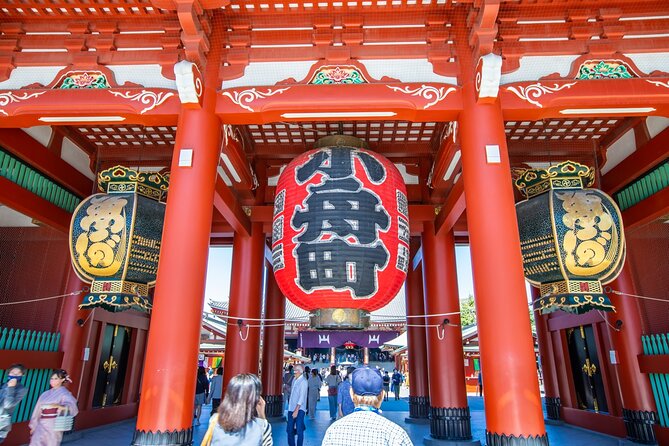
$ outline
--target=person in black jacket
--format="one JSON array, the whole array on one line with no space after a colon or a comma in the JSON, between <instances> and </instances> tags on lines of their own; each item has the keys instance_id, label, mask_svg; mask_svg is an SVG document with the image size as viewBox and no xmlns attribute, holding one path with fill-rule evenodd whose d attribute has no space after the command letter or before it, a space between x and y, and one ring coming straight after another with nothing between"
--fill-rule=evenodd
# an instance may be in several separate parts
<instances>
[{"instance_id":1,"label":"person in black jacket","mask_svg":"<svg viewBox=\"0 0 669 446\"><path fill-rule=\"evenodd\" d=\"M20 402L27 392L27 389L21 384L21 380L25 372L25 367L20 364L14 364L9 367L6 382L0 389L0 444L4 441L11 429L11 418L15 408Z\"/></svg>"},{"instance_id":2,"label":"person in black jacket","mask_svg":"<svg viewBox=\"0 0 669 446\"><path fill-rule=\"evenodd\" d=\"M209 387L209 380L208 380L205 368L203 366L199 366L198 369L196 383L195 405L194 410L194 425L196 426L200 424L200 420L199 419L201 415L202 407L206 400L207 394Z\"/></svg>"}]
</instances>

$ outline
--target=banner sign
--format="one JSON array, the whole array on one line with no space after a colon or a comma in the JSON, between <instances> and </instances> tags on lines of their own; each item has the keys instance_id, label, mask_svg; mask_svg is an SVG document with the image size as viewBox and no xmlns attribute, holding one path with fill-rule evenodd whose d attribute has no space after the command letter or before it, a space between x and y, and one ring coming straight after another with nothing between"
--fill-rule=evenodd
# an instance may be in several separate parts
<instances>
[{"instance_id":1,"label":"banner sign","mask_svg":"<svg viewBox=\"0 0 669 446\"><path fill-rule=\"evenodd\" d=\"M353 342L357 347L380 348L383 344L396 338L400 333L396 331L334 331L320 330L318 331L303 331L299 333L298 342L298 347L303 348L326 348L343 346L347 342Z\"/></svg>"}]
</instances>

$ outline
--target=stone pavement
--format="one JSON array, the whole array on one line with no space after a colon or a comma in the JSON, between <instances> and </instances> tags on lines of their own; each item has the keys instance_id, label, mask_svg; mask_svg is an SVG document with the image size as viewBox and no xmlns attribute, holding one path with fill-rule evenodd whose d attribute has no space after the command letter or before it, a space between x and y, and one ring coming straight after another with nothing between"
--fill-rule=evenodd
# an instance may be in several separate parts
<instances>
[{"instance_id":1,"label":"stone pavement","mask_svg":"<svg viewBox=\"0 0 669 446\"><path fill-rule=\"evenodd\" d=\"M69 446L129 446L135 426L135 419L106 426L82 431L81 438L63 443ZM618 446L620 439L613 437L569 426L555 426L547 425L547 430L551 446ZM408 415L408 398L404 397L399 401L395 401L391 395L390 400L382 405L383 415L405 428L416 446L421 445L423 437L429 434L429 425L408 424L403 421ZM304 446L319 446L326 430L330 424L327 397L323 397L319 403L316 419L312 420L307 419ZM470 396L469 401L472 418L472 431L474 438L481 440L484 444L485 434L485 419L483 409L483 398ZM274 444L278 446L286 445L286 423L282 422L272 423ZM195 440L193 445L198 446L206 430L210 406L204 406L201 421L201 425L194 428Z\"/></svg>"}]
</instances>

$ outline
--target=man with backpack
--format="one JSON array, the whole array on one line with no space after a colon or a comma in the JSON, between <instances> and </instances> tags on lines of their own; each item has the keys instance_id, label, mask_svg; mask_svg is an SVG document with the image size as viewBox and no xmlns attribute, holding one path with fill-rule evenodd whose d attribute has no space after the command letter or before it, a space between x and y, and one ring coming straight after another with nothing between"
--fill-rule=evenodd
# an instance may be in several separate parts
<instances>
[{"instance_id":1,"label":"man with backpack","mask_svg":"<svg viewBox=\"0 0 669 446\"><path fill-rule=\"evenodd\" d=\"M291 363L288 367L282 378L283 388L282 386L284 406L288 407L287 406L290 399L291 392L294 378L293 371L293 366Z\"/></svg>"}]
</instances>

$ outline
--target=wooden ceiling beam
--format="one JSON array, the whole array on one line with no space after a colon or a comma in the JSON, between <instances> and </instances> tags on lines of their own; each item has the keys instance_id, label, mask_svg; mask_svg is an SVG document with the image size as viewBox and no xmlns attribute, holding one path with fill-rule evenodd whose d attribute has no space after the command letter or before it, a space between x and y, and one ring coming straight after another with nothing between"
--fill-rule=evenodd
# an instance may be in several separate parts
<instances>
[{"instance_id":1,"label":"wooden ceiling beam","mask_svg":"<svg viewBox=\"0 0 669 446\"><path fill-rule=\"evenodd\" d=\"M58 183L81 197L87 197L93 190L93 181L86 177L69 164L35 140L22 130L5 128L0 130L0 145L8 151Z\"/></svg>"},{"instance_id":2,"label":"wooden ceiling beam","mask_svg":"<svg viewBox=\"0 0 669 446\"><path fill-rule=\"evenodd\" d=\"M638 147L636 151L631 154L615 167L606 174L602 176L601 183L602 189L610 195L618 191L649 170L669 158L669 127L660 133L642 147Z\"/></svg>"},{"instance_id":3,"label":"wooden ceiling beam","mask_svg":"<svg viewBox=\"0 0 669 446\"><path fill-rule=\"evenodd\" d=\"M382 142L380 143L370 143L370 149L391 159L427 156L432 156L432 146L431 142L411 142L407 143L401 142ZM301 154L310 149L307 144L301 143L254 143L253 153L257 157L263 159L285 159L289 160Z\"/></svg>"},{"instance_id":4,"label":"wooden ceiling beam","mask_svg":"<svg viewBox=\"0 0 669 446\"><path fill-rule=\"evenodd\" d=\"M658 219L667 219L669 216L669 188L665 188L636 204L628 208L621 212L625 229L629 231L639 228Z\"/></svg>"},{"instance_id":5,"label":"wooden ceiling beam","mask_svg":"<svg viewBox=\"0 0 669 446\"><path fill-rule=\"evenodd\" d=\"M3 177L0 177L0 203L37 221L45 224L65 234L69 232L71 217L70 213Z\"/></svg>"}]
</instances>

